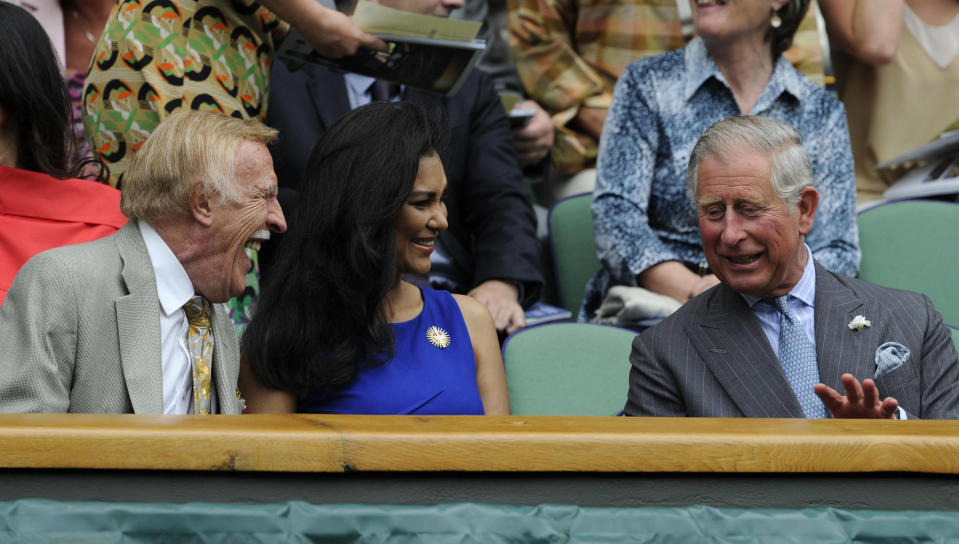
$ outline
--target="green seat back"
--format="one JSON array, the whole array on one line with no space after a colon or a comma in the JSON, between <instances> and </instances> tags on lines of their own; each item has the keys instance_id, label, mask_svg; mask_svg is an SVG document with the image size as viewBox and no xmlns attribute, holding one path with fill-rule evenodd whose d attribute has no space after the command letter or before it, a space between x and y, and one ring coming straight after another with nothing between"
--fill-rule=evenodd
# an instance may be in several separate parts
<instances>
[{"instance_id":1,"label":"green seat back","mask_svg":"<svg viewBox=\"0 0 959 544\"><path fill-rule=\"evenodd\" d=\"M957 250L956 237L959 232L959 205L935 201L912 200L887 203L861 212L857 218L862 256L860 275L862 279L885 286L923 293L929 297L947 324L959 325L959 293L955 280L959 266L959 250Z\"/></svg>"},{"instance_id":2,"label":"green seat back","mask_svg":"<svg viewBox=\"0 0 959 544\"><path fill-rule=\"evenodd\" d=\"M950 327L951 336L956 348L957 352L959 352L959 329Z\"/></svg>"},{"instance_id":3,"label":"green seat back","mask_svg":"<svg viewBox=\"0 0 959 544\"><path fill-rule=\"evenodd\" d=\"M510 401L511 413L520 415L614 415L623 409L626 399L630 366L628 358L635 333L624 329L585 323L558 323L523 329L510 336L504 344L503 353Z\"/></svg>"},{"instance_id":4,"label":"green seat back","mask_svg":"<svg viewBox=\"0 0 959 544\"><path fill-rule=\"evenodd\" d=\"M584 193L560 200L551 207L548 218L548 229L558 301L559 305L570 311L575 318L581 304L587 282L601 266L597 256L593 233L593 224L590 206L592 198L591 193Z\"/></svg>"}]
</instances>

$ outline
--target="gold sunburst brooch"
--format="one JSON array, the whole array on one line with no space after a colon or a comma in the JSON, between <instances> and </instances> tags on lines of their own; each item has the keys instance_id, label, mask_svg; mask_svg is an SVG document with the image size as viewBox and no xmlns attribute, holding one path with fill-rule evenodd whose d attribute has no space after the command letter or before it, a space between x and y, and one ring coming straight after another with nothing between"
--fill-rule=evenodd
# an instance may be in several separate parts
<instances>
[{"instance_id":1,"label":"gold sunburst brooch","mask_svg":"<svg viewBox=\"0 0 959 544\"><path fill-rule=\"evenodd\" d=\"M429 342L434 346L438 348L443 349L449 346L451 342L450 335L445 330L434 325L429 327L426 332L426 336Z\"/></svg>"}]
</instances>

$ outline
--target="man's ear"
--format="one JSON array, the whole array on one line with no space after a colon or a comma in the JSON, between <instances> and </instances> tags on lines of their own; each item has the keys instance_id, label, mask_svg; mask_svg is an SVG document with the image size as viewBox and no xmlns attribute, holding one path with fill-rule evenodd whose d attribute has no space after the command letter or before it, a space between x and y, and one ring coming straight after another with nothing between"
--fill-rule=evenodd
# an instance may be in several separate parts
<instances>
[{"instance_id":1,"label":"man's ear","mask_svg":"<svg viewBox=\"0 0 959 544\"><path fill-rule=\"evenodd\" d=\"M196 221L206 227L211 227L213 220L213 202L211 196L200 188L196 188L191 199L191 206L190 210L193 217Z\"/></svg>"},{"instance_id":2,"label":"man's ear","mask_svg":"<svg viewBox=\"0 0 959 544\"><path fill-rule=\"evenodd\" d=\"M801 234L806 235L812 229L818 205L819 197L818 190L811 186L806 186L801 189L800 194L800 199L797 205L799 216L799 229Z\"/></svg>"}]
</instances>

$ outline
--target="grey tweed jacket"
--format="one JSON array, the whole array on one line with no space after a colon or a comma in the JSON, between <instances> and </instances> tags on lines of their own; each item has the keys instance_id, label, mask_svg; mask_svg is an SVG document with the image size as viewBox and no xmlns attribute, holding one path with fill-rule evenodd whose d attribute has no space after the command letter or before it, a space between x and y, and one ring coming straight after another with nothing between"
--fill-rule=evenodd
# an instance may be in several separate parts
<instances>
[{"instance_id":1,"label":"grey tweed jacket","mask_svg":"<svg viewBox=\"0 0 959 544\"><path fill-rule=\"evenodd\" d=\"M163 414L159 299L151 262L136 221L131 221L114 235L95 241L46 251L30 259L18 273L0 310L0 412L50 412ZM240 412L235 393L239 367L239 346L226 309L221 305L214 305L213 327L214 339L213 375L219 406L218 413L235 414Z\"/></svg>"},{"instance_id":2,"label":"grey tweed jacket","mask_svg":"<svg viewBox=\"0 0 959 544\"><path fill-rule=\"evenodd\" d=\"M780 364L755 317L739 294L722 284L694 298L661 323L643 332L634 340L630 359L632 366L625 414L640 416L755 417L804 417ZM939 313L925 295L883 287L832 273L816 263L815 328L817 356L821 381L842 393L840 374L850 372L858 379L873 378L876 370L875 353L880 344L891 341L905 345L912 354L903 366L876 379L881 398L892 395L911 418L950 419L959 417L959 368L955 347ZM856 315L864 315L872 324L856 332L846 326Z\"/></svg>"}]
</instances>

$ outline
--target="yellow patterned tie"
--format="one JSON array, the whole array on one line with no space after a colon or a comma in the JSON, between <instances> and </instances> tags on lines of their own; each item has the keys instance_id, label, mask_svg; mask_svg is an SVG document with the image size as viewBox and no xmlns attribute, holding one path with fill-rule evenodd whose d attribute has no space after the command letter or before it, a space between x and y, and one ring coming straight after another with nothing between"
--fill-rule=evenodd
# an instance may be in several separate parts
<instances>
[{"instance_id":1,"label":"yellow patterned tie","mask_svg":"<svg viewBox=\"0 0 959 544\"><path fill-rule=\"evenodd\" d=\"M214 341L211 327L210 306L208 301L202 297L197 296L190 299L183 307L189 323L188 340L188 348L192 362L193 374L194 408L194 414L206 415L210 414L211 402L211 369Z\"/></svg>"}]
</instances>

